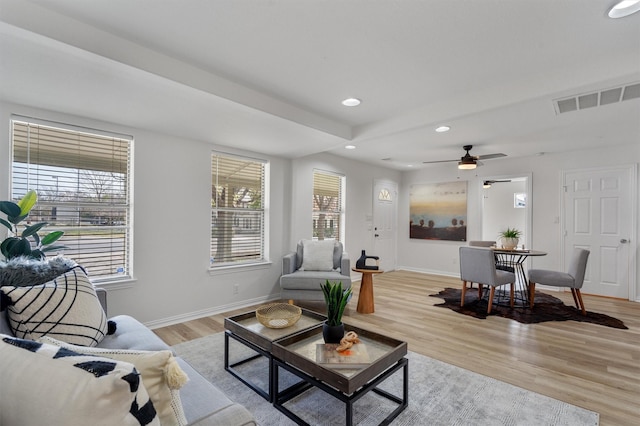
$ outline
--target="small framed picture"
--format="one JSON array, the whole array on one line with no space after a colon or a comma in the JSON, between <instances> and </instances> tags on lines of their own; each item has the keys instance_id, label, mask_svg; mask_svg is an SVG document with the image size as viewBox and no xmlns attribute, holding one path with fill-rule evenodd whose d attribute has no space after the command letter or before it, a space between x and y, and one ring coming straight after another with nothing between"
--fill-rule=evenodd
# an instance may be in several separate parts
<instances>
[{"instance_id":1,"label":"small framed picture","mask_svg":"<svg viewBox=\"0 0 640 426\"><path fill-rule=\"evenodd\" d=\"M514 208L525 208L526 206L526 193L514 193Z\"/></svg>"}]
</instances>

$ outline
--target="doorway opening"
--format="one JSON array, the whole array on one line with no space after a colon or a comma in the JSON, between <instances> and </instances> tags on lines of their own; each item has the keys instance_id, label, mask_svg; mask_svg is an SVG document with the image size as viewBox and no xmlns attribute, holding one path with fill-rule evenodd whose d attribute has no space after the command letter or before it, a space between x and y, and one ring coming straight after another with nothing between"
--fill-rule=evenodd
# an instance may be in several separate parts
<instances>
[{"instance_id":1,"label":"doorway opening","mask_svg":"<svg viewBox=\"0 0 640 426\"><path fill-rule=\"evenodd\" d=\"M530 248L531 244L531 175L510 175L512 176L483 177L482 198L482 240L495 241L500 244L500 233L508 228L514 228L520 231L518 247Z\"/></svg>"}]
</instances>

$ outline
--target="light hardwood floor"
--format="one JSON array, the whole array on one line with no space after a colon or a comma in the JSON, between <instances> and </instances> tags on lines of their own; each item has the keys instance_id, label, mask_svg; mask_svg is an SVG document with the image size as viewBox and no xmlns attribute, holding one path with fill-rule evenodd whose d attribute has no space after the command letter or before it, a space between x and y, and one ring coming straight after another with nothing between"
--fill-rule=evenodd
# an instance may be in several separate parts
<instances>
[{"instance_id":1,"label":"light hardwood floor","mask_svg":"<svg viewBox=\"0 0 640 426\"><path fill-rule=\"evenodd\" d=\"M432 306L443 300L428 295L434 294L446 287L461 287L460 280L453 278L402 271L397 271L377 275L374 280L375 314L360 314L356 312L359 282L354 282L354 296L345 315L344 321L359 327L371 329L407 341L409 350L600 413L601 426L640 424L640 303L584 295L586 310L610 315L623 321L630 329L622 330L586 323L570 321L527 325L511 320L494 316L481 320L456 313L448 309ZM172 345L224 330L224 317L252 310L251 307L154 330L163 340ZM553 293L567 304L573 304L571 293ZM300 303L301 306L319 310L320 306Z\"/></svg>"}]
</instances>

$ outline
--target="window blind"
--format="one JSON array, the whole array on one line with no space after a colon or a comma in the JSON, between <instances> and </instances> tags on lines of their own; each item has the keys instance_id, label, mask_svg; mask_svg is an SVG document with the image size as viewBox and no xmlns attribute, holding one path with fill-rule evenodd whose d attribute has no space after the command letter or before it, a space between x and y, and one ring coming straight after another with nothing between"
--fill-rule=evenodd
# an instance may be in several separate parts
<instances>
[{"instance_id":1,"label":"window blind","mask_svg":"<svg viewBox=\"0 0 640 426\"><path fill-rule=\"evenodd\" d=\"M48 222L46 230L60 230L66 232L59 242L67 247L60 252L65 256L73 259L87 270L93 279L102 280L131 276L131 262L130 165L132 138L119 137L79 130L71 126L67 128L20 120L12 120L12 198L17 201L31 188L38 193L38 202L30 215L30 220Z\"/></svg>"},{"instance_id":2,"label":"window blind","mask_svg":"<svg viewBox=\"0 0 640 426\"><path fill-rule=\"evenodd\" d=\"M264 260L264 234L265 218L263 202L264 198L265 163L261 161L218 153L212 153L212 175L211 252L210 257L212 266L219 266L228 264L247 263L255 262Z\"/></svg>"},{"instance_id":3,"label":"window blind","mask_svg":"<svg viewBox=\"0 0 640 426\"><path fill-rule=\"evenodd\" d=\"M344 177L340 175L324 171L314 170L313 175L313 237L319 240L330 239L334 239L340 241L342 237L343 221L343 193Z\"/></svg>"}]
</instances>

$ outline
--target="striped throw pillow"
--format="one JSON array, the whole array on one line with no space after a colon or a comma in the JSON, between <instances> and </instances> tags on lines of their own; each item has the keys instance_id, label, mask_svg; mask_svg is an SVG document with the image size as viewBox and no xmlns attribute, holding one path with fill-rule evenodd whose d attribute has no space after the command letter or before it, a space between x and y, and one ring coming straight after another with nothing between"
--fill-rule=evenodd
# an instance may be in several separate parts
<instances>
[{"instance_id":1,"label":"striped throw pillow","mask_svg":"<svg viewBox=\"0 0 640 426\"><path fill-rule=\"evenodd\" d=\"M43 336L49 336L68 343L85 346L96 346L108 332L108 324L106 315L97 297L95 289L84 271L81 267L75 267L66 273L44 284L24 287L4 286L0 288L7 305L9 324L16 337L33 340Z\"/></svg>"}]
</instances>

